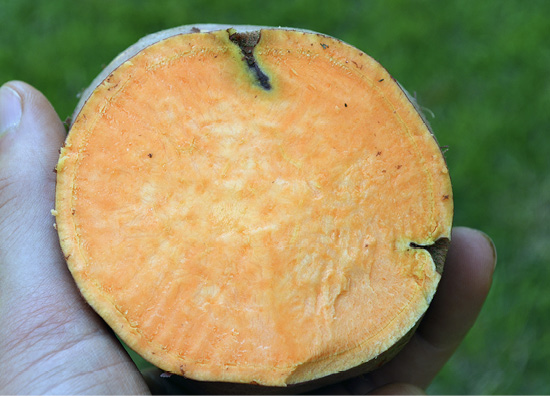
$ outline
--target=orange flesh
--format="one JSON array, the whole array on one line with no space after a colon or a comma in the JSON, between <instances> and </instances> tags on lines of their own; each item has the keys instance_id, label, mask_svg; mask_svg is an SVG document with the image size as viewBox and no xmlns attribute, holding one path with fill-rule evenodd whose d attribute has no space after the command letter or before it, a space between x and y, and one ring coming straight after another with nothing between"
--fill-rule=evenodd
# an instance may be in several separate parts
<instances>
[{"instance_id":1,"label":"orange flesh","mask_svg":"<svg viewBox=\"0 0 550 396\"><path fill-rule=\"evenodd\" d=\"M118 68L91 96L74 123L58 165L57 226L70 269L85 297L128 345L161 368L199 380L250 382L277 386L309 380L353 367L377 356L402 337L424 313L434 293L440 277L427 250L410 248L410 242L425 245L451 235L452 193L446 167L437 144L405 95L384 69L362 52L329 37L284 30L264 30L253 55L270 79L271 91L262 88L244 62L239 48L229 40L227 31L176 36L151 46Z\"/></svg>"}]
</instances>

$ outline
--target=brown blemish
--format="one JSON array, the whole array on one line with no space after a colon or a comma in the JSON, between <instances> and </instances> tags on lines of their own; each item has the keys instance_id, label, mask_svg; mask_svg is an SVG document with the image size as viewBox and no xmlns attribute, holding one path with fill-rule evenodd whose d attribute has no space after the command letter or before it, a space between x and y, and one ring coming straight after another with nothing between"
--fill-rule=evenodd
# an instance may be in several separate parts
<instances>
[{"instance_id":1,"label":"brown blemish","mask_svg":"<svg viewBox=\"0 0 550 396\"><path fill-rule=\"evenodd\" d=\"M412 242L408 245L414 249L423 249L427 251L431 256L436 268L436 271L440 274L442 274L447 252L449 248L450 244L450 239L443 237L436 240L433 244L427 245L422 245Z\"/></svg>"},{"instance_id":2,"label":"brown blemish","mask_svg":"<svg viewBox=\"0 0 550 396\"><path fill-rule=\"evenodd\" d=\"M266 90L271 90L271 85L269 81L269 77L261 70L253 54L255 46L257 45L261 37L261 31L255 31L240 33L236 32L235 29L228 29L229 39L239 47L243 55L243 59L246 63L249 69L253 71L260 86Z\"/></svg>"},{"instance_id":3,"label":"brown blemish","mask_svg":"<svg viewBox=\"0 0 550 396\"><path fill-rule=\"evenodd\" d=\"M72 122L72 117L70 116L68 116L63 122L64 127L67 133L70 128L70 126ZM63 145L64 147L64 144Z\"/></svg>"}]
</instances>

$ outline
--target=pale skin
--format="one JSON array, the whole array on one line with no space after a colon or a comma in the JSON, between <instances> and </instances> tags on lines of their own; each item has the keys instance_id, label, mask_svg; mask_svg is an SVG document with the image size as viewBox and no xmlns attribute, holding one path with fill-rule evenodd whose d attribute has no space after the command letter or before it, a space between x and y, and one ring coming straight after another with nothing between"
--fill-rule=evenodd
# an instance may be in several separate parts
<instances>
[{"instance_id":1,"label":"pale skin","mask_svg":"<svg viewBox=\"0 0 550 396\"><path fill-rule=\"evenodd\" d=\"M55 174L54 169L66 133L63 125L50 103L40 92L24 82L8 82L0 90L0 183L0 394L136 394L180 392L173 379L161 377L160 371L152 369L141 374L106 325L83 301L65 265L50 212L54 207ZM392 362L372 373L322 389L317 393L358 394L421 394L451 356L475 322L489 291L496 260L494 245L484 233L470 228L458 227L453 230L452 241L440 287L432 305L411 341Z\"/></svg>"}]
</instances>

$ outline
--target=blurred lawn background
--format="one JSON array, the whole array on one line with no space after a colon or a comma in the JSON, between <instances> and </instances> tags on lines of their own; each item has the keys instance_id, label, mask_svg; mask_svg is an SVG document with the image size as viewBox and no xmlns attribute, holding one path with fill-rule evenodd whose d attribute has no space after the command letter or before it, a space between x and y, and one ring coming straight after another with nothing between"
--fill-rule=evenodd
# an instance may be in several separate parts
<instances>
[{"instance_id":1,"label":"blurred lawn background","mask_svg":"<svg viewBox=\"0 0 550 396\"><path fill-rule=\"evenodd\" d=\"M478 321L461 347L429 388L429 393L490 394L545 394L550 392L549 368L550 356L550 166L550 2L497 0L395 1L385 0L363 1L294 1L272 0L146 1L0 0L0 83L13 79L25 80L44 92L63 119L70 115L77 102L77 95L113 57L146 34L178 25L208 22L302 27L335 36L365 51L383 64L428 109L427 114L440 143L450 147L446 155L454 185L456 211L455 224L480 228L492 236L497 246L499 259L492 291Z\"/></svg>"}]
</instances>

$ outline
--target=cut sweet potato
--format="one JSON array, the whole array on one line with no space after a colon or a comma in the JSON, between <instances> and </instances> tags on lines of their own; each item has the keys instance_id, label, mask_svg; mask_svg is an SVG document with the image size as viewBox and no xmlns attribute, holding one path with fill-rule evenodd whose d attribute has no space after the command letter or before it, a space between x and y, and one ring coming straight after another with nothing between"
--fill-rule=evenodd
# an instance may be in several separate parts
<instances>
[{"instance_id":1,"label":"cut sweet potato","mask_svg":"<svg viewBox=\"0 0 550 396\"><path fill-rule=\"evenodd\" d=\"M398 350L424 313L435 293L450 236L452 217L452 189L446 165L438 145L412 101L383 67L358 49L325 35L290 29L199 25L167 31L148 37L116 58L84 95L57 165L56 221L62 247L70 269L84 297L125 342L146 359L166 371L197 380L282 386L329 382L376 368Z\"/></svg>"}]
</instances>

